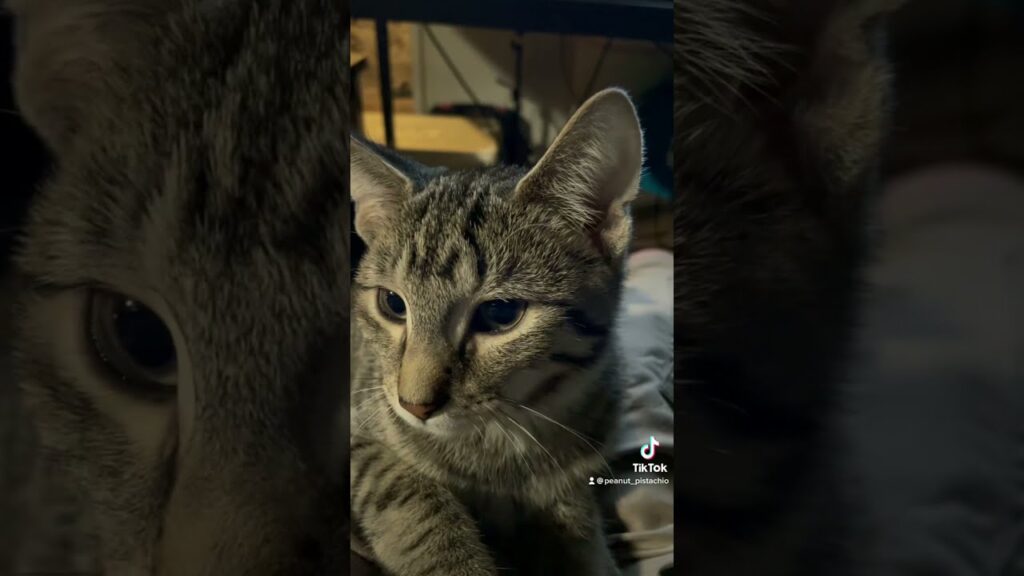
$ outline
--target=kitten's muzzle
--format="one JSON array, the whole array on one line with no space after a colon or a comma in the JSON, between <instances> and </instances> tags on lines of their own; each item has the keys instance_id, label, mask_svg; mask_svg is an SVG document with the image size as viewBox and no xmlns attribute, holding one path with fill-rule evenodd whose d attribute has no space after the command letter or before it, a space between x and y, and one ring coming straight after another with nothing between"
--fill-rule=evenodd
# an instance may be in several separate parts
<instances>
[{"instance_id":1,"label":"kitten's muzzle","mask_svg":"<svg viewBox=\"0 0 1024 576\"><path fill-rule=\"evenodd\" d=\"M424 404L416 404L408 402L399 397L399 403L402 408L417 418L424 421L436 412L447 403L447 395L439 394L432 402Z\"/></svg>"},{"instance_id":2,"label":"kitten's muzzle","mask_svg":"<svg viewBox=\"0 0 1024 576\"><path fill-rule=\"evenodd\" d=\"M397 394L400 407L421 421L427 420L445 405L449 398L448 393L452 378L452 349L421 340L410 344L404 353L397 388Z\"/></svg>"}]
</instances>

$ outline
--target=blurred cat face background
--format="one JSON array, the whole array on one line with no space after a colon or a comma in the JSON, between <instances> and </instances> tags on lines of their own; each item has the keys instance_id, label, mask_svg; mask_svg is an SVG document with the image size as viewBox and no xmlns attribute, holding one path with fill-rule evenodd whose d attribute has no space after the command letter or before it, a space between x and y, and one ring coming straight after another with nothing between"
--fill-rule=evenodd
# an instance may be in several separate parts
<instances>
[{"instance_id":1,"label":"blurred cat face background","mask_svg":"<svg viewBox=\"0 0 1024 576\"><path fill-rule=\"evenodd\" d=\"M347 372L348 311L347 90L347 14L337 2L208 3L163 1L12 1L17 27L17 89L19 106L53 153L57 167L33 203L19 253L17 351L19 378L45 451L60 459L81 487L102 542L103 570L108 574L310 574L337 571L348 562L343 485L347 465L344 388L336 384Z\"/></svg>"}]
</instances>

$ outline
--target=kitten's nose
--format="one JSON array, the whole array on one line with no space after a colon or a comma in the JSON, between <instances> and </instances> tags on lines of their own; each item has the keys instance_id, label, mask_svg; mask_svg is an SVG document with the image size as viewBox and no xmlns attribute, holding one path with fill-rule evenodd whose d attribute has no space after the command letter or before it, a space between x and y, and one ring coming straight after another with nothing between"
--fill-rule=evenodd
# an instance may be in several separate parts
<instances>
[{"instance_id":1,"label":"kitten's nose","mask_svg":"<svg viewBox=\"0 0 1024 576\"><path fill-rule=\"evenodd\" d=\"M425 421L434 413L443 406L446 401L446 397L440 396L434 401L424 404L416 404L407 402L399 397L400 406L418 419Z\"/></svg>"}]
</instances>

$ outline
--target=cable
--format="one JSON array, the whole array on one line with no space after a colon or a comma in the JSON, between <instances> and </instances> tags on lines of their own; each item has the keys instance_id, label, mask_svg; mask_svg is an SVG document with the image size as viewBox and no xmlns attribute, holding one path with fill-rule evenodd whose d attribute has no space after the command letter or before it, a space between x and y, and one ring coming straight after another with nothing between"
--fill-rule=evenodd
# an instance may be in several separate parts
<instances>
[{"instance_id":1,"label":"cable","mask_svg":"<svg viewBox=\"0 0 1024 576\"><path fill-rule=\"evenodd\" d=\"M560 65L564 83L572 102L578 102L578 97L573 89L571 77L567 65L565 55L565 47L566 39L565 35L560 35L559 54Z\"/></svg>"},{"instance_id":2,"label":"cable","mask_svg":"<svg viewBox=\"0 0 1024 576\"><path fill-rule=\"evenodd\" d=\"M479 100L446 51L439 42L431 29L429 25L424 25L424 30L434 46L456 79L476 107L481 105Z\"/></svg>"},{"instance_id":3,"label":"cable","mask_svg":"<svg viewBox=\"0 0 1024 576\"><path fill-rule=\"evenodd\" d=\"M604 63L606 57L613 43L613 38L608 38L604 46L597 62L593 70L582 97L577 104L577 108L583 104L583 99L587 98L592 95L593 86Z\"/></svg>"}]
</instances>

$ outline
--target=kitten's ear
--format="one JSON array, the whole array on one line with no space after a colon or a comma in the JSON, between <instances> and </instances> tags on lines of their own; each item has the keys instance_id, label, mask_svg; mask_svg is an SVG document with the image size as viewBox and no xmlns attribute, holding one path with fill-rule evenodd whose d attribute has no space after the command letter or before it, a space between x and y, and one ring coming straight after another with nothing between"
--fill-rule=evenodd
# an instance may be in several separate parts
<instances>
[{"instance_id":1,"label":"kitten's ear","mask_svg":"<svg viewBox=\"0 0 1024 576\"><path fill-rule=\"evenodd\" d=\"M138 97L131 92L131 71L147 64L153 36L167 32L161 28L170 14L183 0L8 0L6 7L15 17L16 49L15 87L19 107L28 121L57 155L71 145L77 135L86 130L85 126L99 116L118 114L125 101Z\"/></svg>"},{"instance_id":2,"label":"kitten's ear","mask_svg":"<svg viewBox=\"0 0 1024 576\"><path fill-rule=\"evenodd\" d=\"M557 209L570 223L590 233L603 251L617 257L625 253L631 235L631 222L626 205L637 196L643 161L643 144L642 133L635 109L626 93L617 89L608 89L594 95L573 116L538 163L517 185L515 198L524 201L545 203Z\"/></svg>"},{"instance_id":3,"label":"kitten's ear","mask_svg":"<svg viewBox=\"0 0 1024 576\"><path fill-rule=\"evenodd\" d=\"M411 180L385 158L365 144L355 139L351 139L351 151L350 182L351 198L355 206L355 226L357 234L368 244L372 243L373 238L381 231L391 227L400 205L411 195L413 187Z\"/></svg>"}]
</instances>

